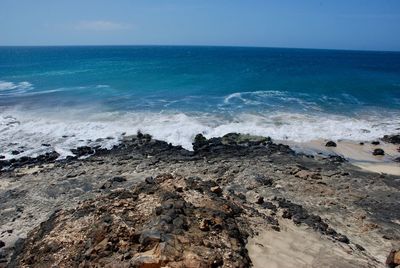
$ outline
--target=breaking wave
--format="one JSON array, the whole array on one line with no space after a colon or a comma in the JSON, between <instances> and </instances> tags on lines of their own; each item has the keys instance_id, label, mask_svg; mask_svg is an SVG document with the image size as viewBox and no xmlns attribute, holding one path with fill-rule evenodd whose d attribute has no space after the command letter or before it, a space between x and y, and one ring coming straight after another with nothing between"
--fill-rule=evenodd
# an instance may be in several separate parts
<instances>
[{"instance_id":1,"label":"breaking wave","mask_svg":"<svg viewBox=\"0 0 400 268\"><path fill-rule=\"evenodd\" d=\"M166 112L162 113L148 112L114 112L90 113L86 110L75 110L63 111L62 115L42 112L29 113L15 110L0 112L0 154L8 158L16 157L10 154L12 150L24 151L17 157L26 155L34 156L54 149L64 157L72 154L70 149L85 145L95 146L99 145L105 148L110 148L120 142L123 136L135 134L138 130L151 134L154 138L166 141L175 145L180 145L187 149L191 150L194 136L199 133L203 133L207 138L219 136L232 132L248 133L255 135L269 136L275 139L302 142L318 139L344 139L358 141L375 139L387 134L396 133L400 120L398 115L387 116L383 121L379 115L368 115L358 118L325 114L317 115L278 112L266 114L248 113L242 113L229 117L215 114L201 113L194 114ZM41 144L51 145L45 147Z\"/></svg>"}]
</instances>

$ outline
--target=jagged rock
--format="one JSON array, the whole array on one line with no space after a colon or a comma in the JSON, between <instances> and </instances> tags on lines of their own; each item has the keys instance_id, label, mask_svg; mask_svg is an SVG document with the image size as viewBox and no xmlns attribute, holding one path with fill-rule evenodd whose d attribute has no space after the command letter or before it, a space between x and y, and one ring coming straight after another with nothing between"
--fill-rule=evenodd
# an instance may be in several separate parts
<instances>
[{"instance_id":1,"label":"jagged rock","mask_svg":"<svg viewBox=\"0 0 400 268\"><path fill-rule=\"evenodd\" d=\"M263 204L264 202L264 198L261 196L259 196L256 201L257 204Z\"/></svg>"},{"instance_id":2,"label":"jagged rock","mask_svg":"<svg viewBox=\"0 0 400 268\"><path fill-rule=\"evenodd\" d=\"M275 206L272 202L268 202L264 201L261 205L263 208L271 210L275 212L277 211L277 209L276 204Z\"/></svg>"},{"instance_id":3,"label":"jagged rock","mask_svg":"<svg viewBox=\"0 0 400 268\"><path fill-rule=\"evenodd\" d=\"M220 149L228 146L235 147L235 146L244 147L272 144L270 137L255 136L247 134L229 133L220 138L215 138L207 139L201 134L196 135L193 143L193 147L194 151L204 150L204 149L208 148L216 149ZM281 147L278 149L283 149L284 145L278 145Z\"/></svg>"},{"instance_id":4,"label":"jagged rock","mask_svg":"<svg viewBox=\"0 0 400 268\"><path fill-rule=\"evenodd\" d=\"M80 157L94 154L94 150L91 147L87 146L81 146L83 147L79 147L75 149L72 149L71 151L76 157Z\"/></svg>"},{"instance_id":5,"label":"jagged rock","mask_svg":"<svg viewBox=\"0 0 400 268\"><path fill-rule=\"evenodd\" d=\"M337 147L337 144L336 143L332 141L328 141L325 146L328 147Z\"/></svg>"},{"instance_id":6,"label":"jagged rock","mask_svg":"<svg viewBox=\"0 0 400 268\"><path fill-rule=\"evenodd\" d=\"M201 134L197 134L194 139L193 146L193 150L196 151L202 148L208 144L207 141L207 139Z\"/></svg>"},{"instance_id":7,"label":"jagged rock","mask_svg":"<svg viewBox=\"0 0 400 268\"><path fill-rule=\"evenodd\" d=\"M338 240L340 242L348 244L350 242L348 238L344 235L340 235L335 239Z\"/></svg>"},{"instance_id":8,"label":"jagged rock","mask_svg":"<svg viewBox=\"0 0 400 268\"><path fill-rule=\"evenodd\" d=\"M113 187L114 183L121 183L127 181L127 179L123 177L116 176L111 179L108 180L99 188L103 190L108 189L112 187Z\"/></svg>"},{"instance_id":9,"label":"jagged rock","mask_svg":"<svg viewBox=\"0 0 400 268\"><path fill-rule=\"evenodd\" d=\"M322 178L321 174L317 172L307 171L309 170L299 170L296 174L295 172L295 176L302 179L310 179L321 180Z\"/></svg>"},{"instance_id":10,"label":"jagged rock","mask_svg":"<svg viewBox=\"0 0 400 268\"><path fill-rule=\"evenodd\" d=\"M5 245L5 244L1 239L0 241L0 248L4 247Z\"/></svg>"},{"instance_id":11,"label":"jagged rock","mask_svg":"<svg viewBox=\"0 0 400 268\"><path fill-rule=\"evenodd\" d=\"M377 145L381 144L380 143L379 141L372 141L371 144L376 146Z\"/></svg>"},{"instance_id":12,"label":"jagged rock","mask_svg":"<svg viewBox=\"0 0 400 268\"><path fill-rule=\"evenodd\" d=\"M211 221L207 219L203 219L200 221L199 228L200 230L205 231L209 231L210 229L210 225Z\"/></svg>"},{"instance_id":13,"label":"jagged rock","mask_svg":"<svg viewBox=\"0 0 400 268\"><path fill-rule=\"evenodd\" d=\"M153 177L146 177L145 180L146 183L150 184L154 184L155 182Z\"/></svg>"},{"instance_id":14,"label":"jagged rock","mask_svg":"<svg viewBox=\"0 0 400 268\"><path fill-rule=\"evenodd\" d=\"M156 184L141 183L132 189L121 189L95 199L82 202L77 208L68 211L58 210L46 221L29 233L27 238L17 250L12 259L11 266L48 267L54 266L63 267L113 267L193 267L212 267L222 265L229 267L249 267L251 263L246 248L246 240L248 233L238 225L242 209L222 197L213 195L209 190L212 183L196 178L176 178L168 174L156 176ZM178 185L184 185L188 190L178 194L175 190ZM225 241L231 241L232 245L228 247ZM197 191L194 196L191 191ZM208 231L213 231L211 237Z\"/></svg>"},{"instance_id":15,"label":"jagged rock","mask_svg":"<svg viewBox=\"0 0 400 268\"><path fill-rule=\"evenodd\" d=\"M21 167L26 165L37 164L49 163L53 162L60 156L57 152L53 151L54 152L48 152L35 158L25 156L18 159L2 160L0 160L0 170L4 168L11 169L13 169Z\"/></svg>"},{"instance_id":16,"label":"jagged rock","mask_svg":"<svg viewBox=\"0 0 400 268\"><path fill-rule=\"evenodd\" d=\"M215 187L211 187L210 190L211 192L217 194L217 195L221 195L223 191L221 187L217 186L213 186Z\"/></svg>"},{"instance_id":17,"label":"jagged rock","mask_svg":"<svg viewBox=\"0 0 400 268\"><path fill-rule=\"evenodd\" d=\"M114 182L119 182L119 183L127 181L127 179L123 177L117 176L112 179Z\"/></svg>"},{"instance_id":18,"label":"jagged rock","mask_svg":"<svg viewBox=\"0 0 400 268\"><path fill-rule=\"evenodd\" d=\"M291 202L283 198L275 198L279 206L283 211L282 218L292 219L295 224L305 224L311 227L316 231L320 232L321 234L328 235L340 242L348 244L350 241L345 235L338 233L334 230L317 215L310 214L300 205Z\"/></svg>"},{"instance_id":19,"label":"jagged rock","mask_svg":"<svg viewBox=\"0 0 400 268\"><path fill-rule=\"evenodd\" d=\"M386 135L381 139L384 141L388 143L396 144L400 144L400 134L396 135Z\"/></svg>"},{"instance_id":20,"label":"jagged rock","mask_svg":"<svg viewBox=\"0 0 400 268\"><path fill-rule=\"evenodd\" d=\"M246 134L231 133L224 135L222 138L222 144L246 144L255 145L266 144L266 143L271 141L272 140L268 137L257 136Z\"/></svg>"},{"instance_id":21,"label":"jagged rock","mask_svg":"<svg viewBox=\"0 0 400 268\"><path fill-rule=\"evenodd\" d=\"M383 149L377 148L379 149L375 149L372 154L375 156L383 156L385 153Z\"/></svg>"}]
</instances>

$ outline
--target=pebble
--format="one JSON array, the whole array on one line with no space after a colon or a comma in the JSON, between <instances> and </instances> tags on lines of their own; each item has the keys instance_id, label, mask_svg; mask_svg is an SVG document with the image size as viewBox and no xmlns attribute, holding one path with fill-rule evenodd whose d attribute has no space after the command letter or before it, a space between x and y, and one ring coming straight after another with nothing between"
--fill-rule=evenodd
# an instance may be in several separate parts
<instances>
[{"instance_id":1,"label":"pebble","mask_svg":"<svg viewBox=\"0 0 400 268\"><path fill-rule=\"evenodd\" d=\"M259 204L263 204L264 202L264 198L261 196L257 198L256 203Z\"/></svg>"},{"instance_id":2,"label":"pebble","mask_svg":"<svg viewBox=\"0 0 400 268\"><path fill-rule=\"evenodd\" d=\"M221 188L222 187L216 186L212 187L210 188L212 189L210 189L212 193L214 193L218 195L221 195L223 191Z\"/></svg>"}]
</instances>

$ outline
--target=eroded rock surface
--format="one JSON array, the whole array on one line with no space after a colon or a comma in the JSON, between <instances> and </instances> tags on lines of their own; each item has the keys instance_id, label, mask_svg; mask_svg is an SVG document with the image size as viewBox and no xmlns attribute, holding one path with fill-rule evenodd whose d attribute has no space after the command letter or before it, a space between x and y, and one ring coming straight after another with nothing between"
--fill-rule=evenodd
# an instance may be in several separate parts
<instances>
[{"instance_id":1,"label":"eroded rock surface","mask_svg":"<svg viewBox=\"0 0 400 268\"><path fill-rule=\"evenodd\" d=\"M312 240L303 242L310 245L320 238L322 245L342 254L329 257L329 263L340 263L342 267L384 267L390 253L400 247L400 177L366 172L352 165L339 156L313 156L297 154L287 146L273 143L270 139L255 136L232 134L219 138L206 139L201 134L196 137L193 152L152 138L145 134L128 137L118 146L111 150L80 148L85 159L71 158L64 161L45 160L6 166L0 173L0 240L5 244L0 249L0 267L22 265L30 267L37 263L43 267L54 266L115 265L158 267L162 263L179 266L188 263L201 266L247 267L251 260L245 247L248 236L277 237L282 232L281 248L287 248L284 232L289 228L292 235L305 228L314 235ZM262 239L254 242L253 249L273 247L274 240ZM286 257L295 260L298 256L294 250ZM312 252L314 258L324 258L322 252ZM293 235L307 240L307 235ZM267 260L261 260L252 263L263 263Z\"/></svg>"},{"instance_id":2,"label":"eroded rock surface","mask_svg":"<svg viewBox=\"0 0 400 268\"><path fill-rule=\"evenodd\" d=\"M22 267L47 267L51 266L74 267L98 266L131 267L247 267L251 264L245 247L248 232L240 227L242 208L212 192L215 182L205 182L197 178L178 178L165 174L156 177L152 185L144 182L129 190L118 190L94 200L83 201L76 209L55 212L49 219L33 230L15 256L11 266ZM208 228L203 228L206 222ZM181 191L175 191L181 187Z\"/></svg>"}]
</instances>

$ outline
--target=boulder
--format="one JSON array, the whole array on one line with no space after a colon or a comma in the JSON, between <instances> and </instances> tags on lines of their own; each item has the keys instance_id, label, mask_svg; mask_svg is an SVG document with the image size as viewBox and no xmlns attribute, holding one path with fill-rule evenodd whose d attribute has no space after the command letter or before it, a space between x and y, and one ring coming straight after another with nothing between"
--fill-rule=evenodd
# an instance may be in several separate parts
<instances>
[{"instance_id":1,"label":"boulder","mask_svg":"<svg viewBox=\"0 0 400 268\"><path fill-rule=\"evenodd\" d=\"M72 149L71 152L78 157L90 155L94 154L94 150L91 147L87 146L81 146L83 147L79 147L75 149Z\"/></svg>"},{"instance_id":2,"label":"boulder","mask_svg":"<svg viewBox=\"0 0 400 268\"><path fill-rule=\"evenodd\" d=\"M221 195L223 191L221 187L217 186L213 186L215 187L211 187L210 190L211 192L217 194L217 195Z\"/></svg>"},{"instance_id":3,"label":"boulder","mask_svg":"<svg viewBox=\"0 0 400 268\"><path fill-rule=\"evenodd\" d=\"M195 151L200 149L207 145L208 145L207 139L201 134L197 134L194 139L194 141L192 145L193 145L193 150Z\"/></svg>"},{"instance_id":4,"label":"boulder","mask_svg":"<svg viewBox=\"0 0 400 268\"><path fill-rule=\"evenodd\" d=\"M236 144L241 144L256 145L265 144L271 141L272 140L268 137L259 136L246 134L230 133L228 133L222 137L222 143L225 144L229 145Z\"/></svg>"},{"instance_id":5,"label":"boulder","mask_svg":"<svg viewBox=\"0 0 400 268\"><path fill-rule=\"evenodd\" d=\"M379 149L375 149L372 154L375 156L383 156L385 153L383 149L377 148Z\"/></svg>"},{"instance_id":6,"label":"boulder","mask_svg":"<svg viewBox=\"0 0 400 268\"><path fill-rule=\"evenodd\" d=\"M400 144L400 134L396 135L386 135L381 139L384 141L388 143L396 144Z\"/></svg>"},{"instance_id":7,"label":"boulder","mask_svg":"<svg viewBox=\"0 0 400 268\"><path fill-rule=\"evenodd\" d=\"M328 141L325 146L328 147L337 147L337 144L336 143L332 141Z\"/></svg>"}]
</instances>

